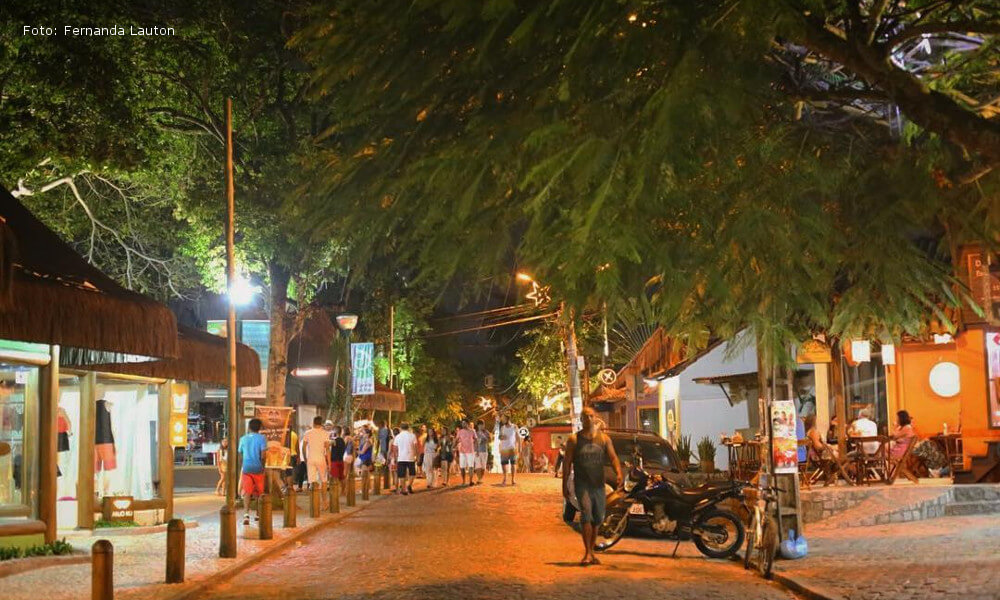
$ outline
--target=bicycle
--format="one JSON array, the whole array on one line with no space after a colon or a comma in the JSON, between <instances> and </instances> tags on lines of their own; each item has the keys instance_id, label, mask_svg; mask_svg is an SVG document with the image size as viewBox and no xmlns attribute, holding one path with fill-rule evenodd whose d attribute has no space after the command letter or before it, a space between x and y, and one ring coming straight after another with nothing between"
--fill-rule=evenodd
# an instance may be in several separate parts
<instances>
[{"instance_id":1,"label":"bicycle","mask_svg":"<svg viewBox=\"0 0 1000 600\"><path fill-rule=\"evenodd\" d=\"M744 568L749 569L752 563L765 579L771 579L773 563L778 550L778 526L776 521L772 516L772 504L776 508L778 488L771 486L752 486L757 492L757 497L751 508L750 523L747 529L747 543L744 555Z\"/></svg>"}]
</instances>

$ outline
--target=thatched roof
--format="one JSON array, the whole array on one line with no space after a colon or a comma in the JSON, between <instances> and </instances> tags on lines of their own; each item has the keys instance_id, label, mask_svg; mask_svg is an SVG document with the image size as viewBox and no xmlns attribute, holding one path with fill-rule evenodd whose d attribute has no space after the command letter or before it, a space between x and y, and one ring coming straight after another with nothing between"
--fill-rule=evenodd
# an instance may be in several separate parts
<instances>
[{"instance_id":1,"label":"thatched roof","mask_svg":"<svg viewBox=\"0 0 1000 600\"><path fill-rule=\"evenodd\" d=\"M83 367L89 370L141 376L197 382L224 386L228 384L227 339L204 331L180 325L178 332L180 357L172 359L165 359L143 362L101 364L92 362ZM261 368L259 358L256 352L248 346L237 343L237 387L251 387L261 385ZM82 366L78 361L75 366Z\"/></svg>"},{"instance_id":2,"label":"thatched roof","mask_svg":"<svg viewBox=\"0 0 1000 600\"><path fill-rule=\"evenodd\" d=\"M392 389L376 382L374 395L358 396L355 397L355 405L358 410L380 410L387 411L389 410L402 412L406 410L405 395L401 392Z\"/></svg>"},{"instance_id":3,"label":"thatched roof","mask_svg":"<svg viewBox=\"0 0 1000 600\"><path fill-rule=\"evenodd\" d=\"M126 289L87 262L5 190L0 187L0 237L0 334L0 338L117 353L135 360L141 357L175 357L178 353L175 317L166 306Z\"/></svg>"}]
</instances>

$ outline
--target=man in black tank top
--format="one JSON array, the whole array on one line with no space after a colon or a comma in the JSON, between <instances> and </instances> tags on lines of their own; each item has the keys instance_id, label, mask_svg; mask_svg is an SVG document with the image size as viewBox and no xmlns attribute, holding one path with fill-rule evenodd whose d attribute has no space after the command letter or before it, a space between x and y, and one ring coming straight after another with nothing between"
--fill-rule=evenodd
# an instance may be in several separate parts
<instances>
[{"instance_id":1,"label":"man in black tank top","mask_svg":"<svg viewBox=\"0 0 1000 600\"><path fill-rule=\"evenodd\" d=\"M580 507L581 528L585 553L580 565L600 564L593 552L596 534L604 519L606 498L604 470L605 458L609 460L616 474L616 487L622 487L623 476L620 464L610 439L599 430L595 411L587 406L581 413L582 430L570 437L566 444L566 453L563 465L563 495L570 501L569 481L572 468L575 495Z\"/></svg>"}]
</instances>

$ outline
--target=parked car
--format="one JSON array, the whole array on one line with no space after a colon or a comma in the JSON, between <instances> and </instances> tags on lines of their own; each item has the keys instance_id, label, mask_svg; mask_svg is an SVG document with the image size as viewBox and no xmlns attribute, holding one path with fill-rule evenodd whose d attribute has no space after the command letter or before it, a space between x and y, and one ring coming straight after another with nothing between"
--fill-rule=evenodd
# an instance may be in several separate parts
<instances>
[{"instance_id":1,"label":"parked car","mask_svg":"<svg viewBox=\"0 0 1000 600\"><path fill-rule=\"evenodd\" d=\"M622 468L623 474L627 472L625 464L631 461L636 447L641 455L645 469L652 476L664 477L684 487L690 487L690 481L680 467L680 460L670 443L656 434L645 430L615 429L604 429L603 433L611 439ZM575 496L571 493L571 501L564 501L563 520L569 523L574 520L579 509ZM605 481L610 490L615 488L615 472L609 460L605 461ZM573 491L572 475L569 483L571 492Z\"/></svg>"}]
</instances>

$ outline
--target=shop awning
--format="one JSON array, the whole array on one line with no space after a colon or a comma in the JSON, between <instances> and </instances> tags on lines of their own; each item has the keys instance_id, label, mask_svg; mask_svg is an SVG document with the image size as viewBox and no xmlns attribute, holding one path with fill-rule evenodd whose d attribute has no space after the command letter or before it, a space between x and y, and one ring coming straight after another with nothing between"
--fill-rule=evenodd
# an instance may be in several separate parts
<instances>
[{"instance_id":1,"label":"shop awning","mask_svg":"<svg viewBox=\"0 0 1000 600\"><path fill-rule=\"evenodd\" d=\"M166 379L173 379L225 386L228 382L227 339L204 331L180 325L178 329L180 357L171 359L163 359L137 363L117 363L105 364L93 363L85 365L63 365L83 367L89 370ZM256 352L247 345L237 343L237 387L252 387L261 385L261 370L259 358Z\"/></svg>"},{"instance_id":2,"label":"shop awning","mask_svg":"<svg viewBox=\"0 0 1000 600\"><path fill-rule=\"evenodd\" d=\"M375 383L375 395L356 396L354 402L358 410L376 410L389 411L389 410L402 412L406 410L405 395L401 392L389 388L381 384Z\"/></svg>"},{"instance_id":3,"label":"shop awning","mask_svg":"<svg viewBox=\"0 0 1000 600\"><path fill-rule=\"evenodd\" d=\"M617 388L607 387L602 384L597 387L591 394L589 398L590 402L595 403L614 403L626 400L627 392L624 387Z\"/></svg>"},{"instance_id":4,"label":"shop awning","mask_svg":"<svg viewBox=\"0 0 1000 600\"><path fill-rule=\"evenodd\" d=\"M114 362L147 360L151 357L177 357L179 350L175 317L165 305L126 289L86 261L4 189L0 188L0 316L0 338L21 341L62 345L70 355L75 348L108 353L107 358Z\"/></svg>"}]
</instances>

